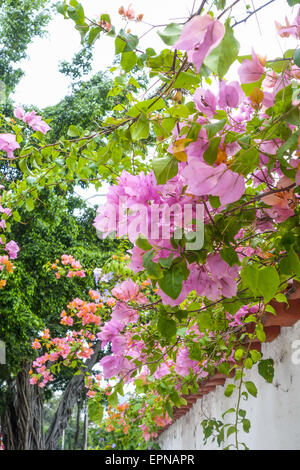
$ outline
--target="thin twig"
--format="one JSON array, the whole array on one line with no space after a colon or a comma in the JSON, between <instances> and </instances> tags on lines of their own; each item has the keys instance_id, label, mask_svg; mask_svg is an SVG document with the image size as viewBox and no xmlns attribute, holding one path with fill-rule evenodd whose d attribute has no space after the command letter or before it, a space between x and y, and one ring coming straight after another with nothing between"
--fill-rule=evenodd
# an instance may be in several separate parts
<instances>
[{"instance_id":1,"label":"thin twig","mask_svg":"<svg viewBox=\"0 0 300 470\"><path fill-rule=\"evenodd\" d=\"M239 21L234 23L232 26L232 28L242 23L245 23L251 16L255 14L259 11L275 1L276 0L270 0L265 4L258 8L252 12L251 12L243 19Z\"/></svg>"}]
</instances>

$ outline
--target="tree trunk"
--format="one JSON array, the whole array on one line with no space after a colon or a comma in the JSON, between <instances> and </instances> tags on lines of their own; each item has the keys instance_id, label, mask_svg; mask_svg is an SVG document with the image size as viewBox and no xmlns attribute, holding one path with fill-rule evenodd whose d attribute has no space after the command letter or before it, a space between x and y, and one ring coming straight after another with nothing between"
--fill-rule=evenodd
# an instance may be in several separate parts
<instances>
[{"instance_id":1,"label":"tree trunk","mask_svg":"<svg viewBox=\"0 0 300 470\"><path fill-rule=\"evenodd\" d=\"M74 450L77 450L78 448L78 443L80 432L80 421L82 405L82 401L78 399L77 403L77 407L76 426L76 430L74 438Z\"/></svg>"},{"instance_id":2,"label":"tree trunk","mask_svg":"<svg viewBox=\"0 0 300 470\"><path fill-rule=\"evenodd\" d=\"M62 441L61 450L65 450L65 428L62 433Z\"/></svg>"},{"instance_id":3,"label":"tree trunk","mask_svg":"<svg viewBox=\"0 0 300 470\"><path fill-rule=\"evenodd\" d=\"M84 428L83 441L83 445L82 450L87 450L88 440L88 405L86 402L85 406L84 419Z\"/></svg>"},{"instance_id":4,"label":"tree trunk","mask_svg":"<svg viewBox=\"0 0 300 470\"><path fill-rule=\"evenodd\" d=\"M90 359L86 361L85 365L82 369L81 375L74 376L67 386L63 394L56 412L46 436L46 450L56 450L58 447L58 443L63 431L66 427L74 406L81 394L84 383L84 376L85 372L90 372L98 360L101 348L100 341L96 345L94 354Z\"/></svg>"},{"instance_id":5,"label":"tree trunk","mask_svg":"<svg viewBox=\"0 0 300 470\"><path fill-rule=\"evenodd\" d=\"M5 410L2 419L2 423L5 447L8 450L44 450L43 417L43 402L41 389L36 386L29 385L29 371L31 368L31 364L24 361L22 365L22 370L18 374L15 380L10 380L8 384L8 395Z\"/></svg>"}]
</instances>

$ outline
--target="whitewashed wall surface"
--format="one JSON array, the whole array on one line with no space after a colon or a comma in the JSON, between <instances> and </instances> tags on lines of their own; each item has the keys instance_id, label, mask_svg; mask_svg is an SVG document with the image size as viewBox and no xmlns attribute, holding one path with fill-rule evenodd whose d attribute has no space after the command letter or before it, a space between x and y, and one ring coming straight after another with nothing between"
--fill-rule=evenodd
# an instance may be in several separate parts
<instances>
[{"instance_id":1,"label":"whitewashed wall surface","mask_svg":"<svg viewBox=\"0 0 300 470\"><path fill-rule=\"evenodd\" d=\"M275 377L272 384L267 383L257 372L257 367L247 372L246 379L254 382L258 389L258 395L256 399L250 395L248 401L242 400L241 408L247 410L247 416L251 423L251 428L249 434L241 431L239 440L246 443L247 447L252 450L300 450L300 320L293 327L282 327L279 337L271 343L262 345L263 359L274 358ZM224 397L224 390L231 379L227 379L224 387L219 385L216 390L204 396L196 402L186 415L180 418L161 434L158 440L162 450L202 450L219 449L217 443L208 442L204 447L201 422L205 419L210 418L222 419L222 413L236 404L236 397L235 393L229 398ZM233 415L227 415L223 422L229 422ZM233 442L233 436L230 436L228 443Z\"/></svg>"}]
</instances>

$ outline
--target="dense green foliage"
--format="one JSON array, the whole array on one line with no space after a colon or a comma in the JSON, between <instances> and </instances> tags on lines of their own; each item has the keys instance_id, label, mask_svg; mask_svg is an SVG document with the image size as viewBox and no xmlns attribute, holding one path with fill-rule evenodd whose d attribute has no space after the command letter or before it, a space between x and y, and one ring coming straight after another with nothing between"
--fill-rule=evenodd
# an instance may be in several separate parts
<instances>
[{"instance_id":1,"label":"dense green foliage","mask_svg":"<svg viewBox=\"0 0 300 470\"><path fill-rule=\"evenodd\" d=\"M49 6L50 0L2 0L0 3L0 42L1 46L0 55L0 78L6 86L7 97L12 92L24 73L20 67L16 68L17 63L26 57L27 49L29 45L35 37L43 35L51 17Z\"/></svg>"},{"instance_id":2,"label":"dense green foliage","mask_svg":"<svg viewBox=\"0 0 300 470\"><path fill-rule=\"evenodd\" d=\"M60 313L69 301L94 287L94 282L92 272L97 265L101 265L110 256L114 245L111 241L102 241L98 239L92 225L92 221L96 211L88 209L79 198L71 197L67 198L46 192L35 212L22 214L22 224L16 223L12 225L12 235L21 248L14 275L8 280L7 289L0 291L1 310L0 315L0 336L7 346L7 363L10 371L17 372L22 359L35 357L30 345L40 330L47 325L54 335L61 333L67 329L60 325ZM68 253L80 260L85 260L85 266L89 268L87 277L83 279L69 279L63 283L47 272L45 266L49 261L54 262L56 258L60 258L63 253ZM80 209L80 215L74 215L74 211L78 213Z\"/></svg>"}]
</instances>

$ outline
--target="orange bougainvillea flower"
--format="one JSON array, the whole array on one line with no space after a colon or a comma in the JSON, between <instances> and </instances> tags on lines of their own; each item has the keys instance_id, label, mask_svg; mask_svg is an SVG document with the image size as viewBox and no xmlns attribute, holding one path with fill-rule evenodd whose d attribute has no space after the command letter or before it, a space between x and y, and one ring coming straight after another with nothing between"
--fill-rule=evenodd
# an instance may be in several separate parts
<instances>
[{"instance_id":1,"label":"orange bougainvillea flower","mask_svg":"<svg viewBox=\"0 0 300 470\"><path fill-rule=\"evenodd\" d=\"M274 206L278 207L282 209L294 209L297 205L297 199L294 193L293 188L283 191L268 195L262 198L262 201L266 204L270 206ZM277 187L279 189L288 187L293 184L292 180L285 176L278 181Z\"/></svg>"},{"instance_id":2,"label":"orange bougainvillea flower","mask_svg":"<svg viewBox=\"0 0 300 470\"><path fill-rule=\"evenodd\" d=\"M218 151L216 162L218 165L222 163L226 163L227 159L227 155L226 153L225 146L219 148Z\"/></svg>"},{"instance_id":3,"label":"orange bougainvillea flower","mask_svg":"<svg viewBox=\"0 0 300 470\"><path fill-rule=\"evenodd\" d=\"M183 138L183 139L176 140L173 144L173 147L172 152L174 156L178 161L182 161L183 162L187 161L187 155L185 150L186 146L187 143L191 142L192 139Z\"/></svg>"},{"instance_id":4,"label":"orange bougainvillea flower","mask_svg":"<svg viewBox=\"0 0 300 470\"><path fill-rule=\"evenodd\" d=\"M256 87L249 96L254 108L257 109L259 108L264 98L264 94L263 91Z\"/></svg>"}]
</instances>

